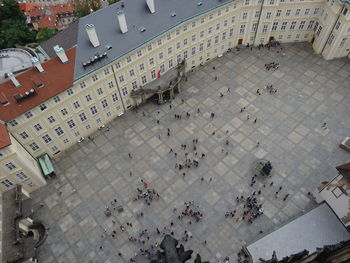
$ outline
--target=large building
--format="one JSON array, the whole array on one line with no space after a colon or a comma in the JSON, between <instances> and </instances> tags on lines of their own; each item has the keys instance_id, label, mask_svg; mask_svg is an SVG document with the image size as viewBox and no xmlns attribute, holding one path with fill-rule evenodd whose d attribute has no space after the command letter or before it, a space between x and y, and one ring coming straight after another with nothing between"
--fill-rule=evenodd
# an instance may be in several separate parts
<instances>
[{"instance_id":1,"label":"large building","mask_svg":"<svg viewBox=\"0 0 350 263\"><path fill-rule=\"evenodd\" d=\"M261 0L211 0L203 1L173 0L169 1L149 0L136 0L119 2L97 11L79 20L76 47L66 51L58 46L53 47L57 56L41 65L38 61L33 61L33 68L17 76L9 73L10 79L0 85L0 96L1 102L0 121L6 125L9 133L34 159L45 154L51 157L58 156L65 150L88 136L104 125L154 94L147 88L159 85L159 79L165 78L182 62L186 72L221 55L228 50L239 45L261 45L273 40L281 42L307 41L312 43L315 52L327 59L349 56L350 21L349 2L334 0L329 1ZM13 183L13 176L6 169L1 175L2 181L7 180ZM2 188L12 187L12 184L2 184Z\"/></svg>"}]
</instances>

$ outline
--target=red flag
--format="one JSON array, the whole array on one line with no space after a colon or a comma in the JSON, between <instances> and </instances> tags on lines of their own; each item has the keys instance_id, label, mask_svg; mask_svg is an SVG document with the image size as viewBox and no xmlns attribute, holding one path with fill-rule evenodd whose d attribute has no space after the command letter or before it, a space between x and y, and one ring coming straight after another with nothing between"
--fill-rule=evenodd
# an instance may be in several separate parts
<instances>
[{"instance_id":1,"label":"red flag","mask_svg":"<svg viewBox=\"0 0 350 263\"><path fill-rule=\"evenodd\" d=\"M157 78L160 78L161 76L161 71L159 70L157 74Z\"/></svg>"}]
</instances>

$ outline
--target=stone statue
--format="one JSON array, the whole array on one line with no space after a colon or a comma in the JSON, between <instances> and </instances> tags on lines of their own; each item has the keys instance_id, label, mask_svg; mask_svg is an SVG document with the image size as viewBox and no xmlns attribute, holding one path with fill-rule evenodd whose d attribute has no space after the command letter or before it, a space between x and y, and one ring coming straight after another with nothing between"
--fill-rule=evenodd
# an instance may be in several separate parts
<instances>
[{"instance_id":1,"label":"stone statue","mask_svg":"<svg viewBox=\"0 0 350 263\"><path fill-rule=\"evenodd\" d=\"M184 263L191 258L192 252L194 251L190 250L185 251L183 245L178 246L177 248L178 242L176 239L169 235L165 235L164 239L163 240L160 245L160 248L165 252L158 251L157 254L157 259L152 260L151 263ZM197 254L197 256L194 262L195 263L210 263L208 262L202 262L201 259L200 255Z\"/></svg>"}]
</instances>

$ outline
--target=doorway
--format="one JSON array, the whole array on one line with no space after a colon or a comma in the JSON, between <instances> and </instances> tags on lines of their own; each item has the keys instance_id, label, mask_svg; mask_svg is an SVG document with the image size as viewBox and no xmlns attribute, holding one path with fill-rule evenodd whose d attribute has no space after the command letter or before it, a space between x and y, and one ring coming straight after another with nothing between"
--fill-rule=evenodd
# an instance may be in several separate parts
<instances>
[{"instance_id":1,"label":"doorway","mask_svg":"<svg viewBox=\"0 0 350 263\"><path fill-rule=\"evenodd\" d=\"M272 35L269 39L269 41L274 41L275 40L273 36Z\"/></svg>"},{"instance_id":2,"label":"doorway","mask_svg":"<svg viewBox=\"0 0 350 263\"><path fill-rule=\"evenodd\" d=\"M238 41L238 45L241 45L243 43L243 39L239 39Z\"/></svg>"}]
</instances>

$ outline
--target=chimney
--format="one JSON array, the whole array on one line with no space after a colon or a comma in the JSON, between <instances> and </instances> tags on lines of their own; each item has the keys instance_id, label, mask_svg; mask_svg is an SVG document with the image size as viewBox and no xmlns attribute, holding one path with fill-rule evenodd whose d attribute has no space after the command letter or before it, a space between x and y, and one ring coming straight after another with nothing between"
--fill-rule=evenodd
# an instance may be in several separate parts
<instances>
[{"instance_id":1,"label":"chimney","mask_svg":"<svg viewBox=\"0 0 350 263\"><path fill-rule=\"evenodd\" d=\"M68 61L68 59L65 52L63 48L58 45L57 45L53 47L56 54L60 59L62 63L67 63Z\"/></svg>"},{"instance_id":2,"label":"chimney","mask_svg":"<svg viewBox=\"0 0 350 263\"><path fill-rule=\"evenodd\" d=\"M93 24L86 24L85 26L87 34L88 34L89 39L91 43L94 47L97 47L101 44L100 43L98 39L95 27Z\"/></svg>"},{"instance_id":3,"label":"chimney","mask_svg":"<svg viewBox=\"0 0 350 263\"><path fill-rule=\"evenodd\" d=\"M33 58L31 59L34 66L37 68L40 73L44 73L45 72L39 60L37 60L39 59L35 57L31 57Z\"/></svg>"},{"instance_id":4,"label":"chimney","mask_svg":"<svg viewBox=\"0 0 350 263\"><path fill-rule=\"evenodd\" d=\"M154 0L146 0L148 7L151 13L155 13L155 7Z\"/></svg>"},{"instance_id":5,"label":"chimney","mask_svg":"<svg viewBox=\"0 0 350 263\"><path fill-rule=\"evenodd\" d=\"M15 77L12 72L8 72L7 75L11 80L13 84L14 84L16 88L19 88L21 85L20 84Z\"/></svg>"},{"instance_id":6,"label":"chimney","mask_svg":"<svg viewBox=\"0 0 350 263\"><path fill-rule=\"evenodd\" d=\"M126 21L124 12L121 10L117 12L118 22L119 20L120 29L123 34L127 32L128 30Z\"/></svg>"}]
</instances>

